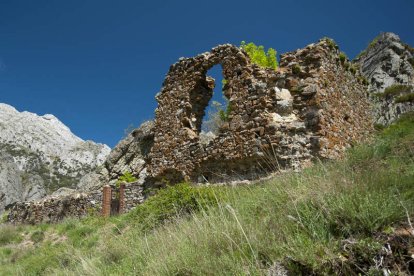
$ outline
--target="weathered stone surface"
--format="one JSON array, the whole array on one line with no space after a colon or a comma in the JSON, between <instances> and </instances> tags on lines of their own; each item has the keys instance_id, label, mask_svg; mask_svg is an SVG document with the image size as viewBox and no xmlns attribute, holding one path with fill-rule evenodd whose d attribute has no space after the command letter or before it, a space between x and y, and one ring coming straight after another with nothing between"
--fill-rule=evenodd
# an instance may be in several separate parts
<instances>
[{"instance_id":1,"label":"weathered stone surface","mask_svg":"<svg viewBox=\"0 0 414 276\"><path fill-rule=\"evenodd\" d=\"M147 169L155 185L168 181L175 182L185 180L197 181L206 180L210 182L225 181L232 179L254 179L278 168L289 168L298 169L308 164L313 158L337 158L353 143L367 136L372 128L369 104L366 93L366 89L354 75L347 71L339 61L339 50L331 48L328 42L324 40L300 50L282 55L280 63L281 67L278 71L261 68L251 63L249 58L244 51L232 45L221 45L208 52L192 58L184 58L172 66L164 81L162 90L157 96L158 106L156 113L154 132L154 143L149 154ZM227 81L224 91L231 107L229 122L223 124L217 136L205 144L200 137L202 119L207 105L212 95L212 79L205 75L209 69L216 64L221 64L224 77Z\"/></svg>"},{"instance_id":2,"label":"weathered stone surface","mask_svg":"<svg viewBox=\"0 0 414 276\"><path fill-rule=\"evenodd\" d=\"M414 61L414 49L403 43L397 35L393 33L383 33L376 38L370 45L355 61L360 67L362 75L366 77L369 82L369 90L374 106L374 118L376 123L384 125L388 125L395 120L402 114L407 112L414 111L414 102L411 101L402 103L394 102L399 95L389 95L384 98L379 98L374 95L383 92L386 88L396 84L409 85L414 86L414 70L412 62Z\"/></svg>"},{"instance_id":3,"label":"weathered stone surface","mask_svg":"<svg viewBox=\"0 0 414 276\"><path fill-rule=\"evenodd\" d=\"M138 177L141 182L145 181L146 169L145 171L146 163L146 159L153 143L153 138L154 136L153 131L154 125L153 121L148 121L143 123L140 127L131 132L127 137L119 142L117 146L113 149L104 163L102 170L98 171L100 178L100 183L113 184L117 181L118 178L126 172L129 172Z\"/></svg>"},{"instance_id":4,"label":"weathered stone surface","mask_svg":"<svg viewBox=\"0 0 414 276\"><path fill-rule=\"evenodd\" d=\"M21 180L21 174L17 167L14 163L12 157L9 155L0 155L0 212L4 210L6 206L7 206L17 201L20 201L22 195L24 191L24 187Z\"/></svg>"},{"instance_id":5,"label":"weathered stone surface","mask_svg":"<svg viewBox=\"0 0 414 276\"><path fill-rule=\"evenodd\" d=\"M101 188L104 184L105 182L101 180L102 176L99 172L103 171L101 170L103 169L97 169L97 171L91 172L87 174L82 177L77 185L76 189L79 191L83 191L83 192L96 190Z\"/></svg>"}]
</instances>

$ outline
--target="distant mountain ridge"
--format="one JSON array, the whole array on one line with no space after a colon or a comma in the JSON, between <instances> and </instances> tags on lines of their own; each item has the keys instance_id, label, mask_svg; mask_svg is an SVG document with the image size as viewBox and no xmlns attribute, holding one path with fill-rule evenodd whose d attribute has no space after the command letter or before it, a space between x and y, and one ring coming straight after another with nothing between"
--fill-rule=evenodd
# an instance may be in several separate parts
<instances>
[{"instance_id":1,"label":"distant mountain ridge","mask_svg":"<svg viewBox=\"0 0 414 276\"><path fill-rule=\"evenodd\" d=\"M0 103L0 212L8 205L18 201L23 201L39 199L61 187L67 187L74 188L85 174L95 170L98 166L102 165L111 149L106 145L83 140L72 133L69 128L53 115L49 114L41 116L26 111L20 112L10 105Z\"/></svg>"}]
</instances>

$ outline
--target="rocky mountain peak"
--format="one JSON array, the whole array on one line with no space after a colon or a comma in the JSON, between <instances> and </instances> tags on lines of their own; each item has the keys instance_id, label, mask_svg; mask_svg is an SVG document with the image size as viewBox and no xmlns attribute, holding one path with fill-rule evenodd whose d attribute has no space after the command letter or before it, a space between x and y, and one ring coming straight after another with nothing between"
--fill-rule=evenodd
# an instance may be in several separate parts
<instances>
[{"instance_id":1,"label":"rocky mountain peak","mask_svg":"<svg viewBox=\"0 0 414 276\"><path fill-rule=\"evenodd\" d=\"M38 199L62 187L75 187L83 176L102 165L111 149L106 145L83 140L72 133L70 129L51 113L42 116L26 111L20 112L8 104L0 103L0 196L1 200L0 211L6 206L14 202L34 199Z\"/></svg>"},{"instance_id":2,"label":"rocky mountain peak","mask_svg":"<svg viewBox=\"0 0 414 276\"><path fill-rule=\"evenodd\" d=\"M362 75L368 80L369 84L368 88L371 95L371 99L374 104L374 119L376 124L387 125L394 121L403 114L414 110L414 48L401 41L400 37L393 33L382 33L373 40L366 49L354 61L359 65Z\"/></svg>"},{"instance_id":3,"label":"rocky mountain peak","mask_svg":"<svg viewBox=\"0 0 414 276\"><path fill-rule=\"evenodd\" d=\"M399 36L393 33L387 32L379 35L370 43L366 50L363 51L355 61L360 64L361 72L370 82L369 90L372 92L383 92L388 87L395 84L409 85L413 83L414 77L413 61L414 53L414 49L400 40Z\"/></svg>"}]
</instances>

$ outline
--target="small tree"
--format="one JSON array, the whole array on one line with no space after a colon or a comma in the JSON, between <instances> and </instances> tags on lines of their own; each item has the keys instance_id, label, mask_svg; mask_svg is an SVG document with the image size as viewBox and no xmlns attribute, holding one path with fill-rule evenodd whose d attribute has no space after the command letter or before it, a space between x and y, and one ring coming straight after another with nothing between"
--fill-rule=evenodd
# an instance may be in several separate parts
<instances>
[{"instance_id":1,"label":"small tree","mask_svg":"<svg viewBox=\"0 0 414 276\"><path fill-rule=\"evenodd\" d=\"M118 186L122 183L124 182L129 183L137 181L138 179L131 174L130 172L126 171L127 172L123 172L125 173L119 177L116 183L117 187Z\"/></svg>"},{"instance_id":2,"label":"small tree","mask_svg":"<svg viewBox=\"0 0 414 276\"><path fill-rule=\"evenodd\" d=\"M250 58L252 62L260 66L267 68L272 68L276 70L278 66L277 58L276 55L277 53L275 49L271 48L268 49L266 54L264 46L260 45L260 46L255 45L253 42L248 43L247 45L245 41L242 41L240 47L242 49L246 51Z\"/></svg>"}]
</instances>

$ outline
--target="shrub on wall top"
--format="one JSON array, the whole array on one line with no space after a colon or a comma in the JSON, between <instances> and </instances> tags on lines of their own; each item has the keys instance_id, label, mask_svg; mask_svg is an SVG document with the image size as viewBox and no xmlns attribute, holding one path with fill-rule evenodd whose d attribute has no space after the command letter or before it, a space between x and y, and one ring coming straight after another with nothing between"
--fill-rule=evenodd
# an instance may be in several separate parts
<instances>
[{"instance_id":1,"label":"shrub on wall top","mask_svg":"<svg viewBox=\"0 0 414 276\"><path fill-rule=\"evenodd\" d=\"M255 45L253 42L247 43L247 45L245 41L242 41L241 44L240 48L247 52L252 62L260 66L267 68L272 68L276 70L278 66L277 58L276 55L277 53L275 49L271 48L269 48L266 53L264 48L265 47L261 45L259 46Z\"/></svg>"}]
</instances>

